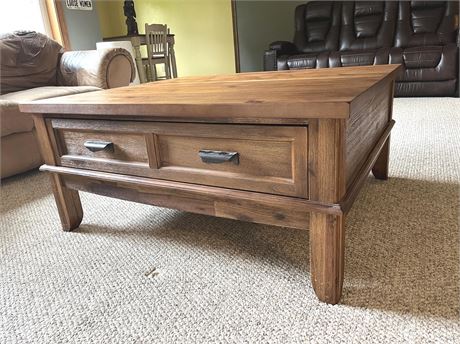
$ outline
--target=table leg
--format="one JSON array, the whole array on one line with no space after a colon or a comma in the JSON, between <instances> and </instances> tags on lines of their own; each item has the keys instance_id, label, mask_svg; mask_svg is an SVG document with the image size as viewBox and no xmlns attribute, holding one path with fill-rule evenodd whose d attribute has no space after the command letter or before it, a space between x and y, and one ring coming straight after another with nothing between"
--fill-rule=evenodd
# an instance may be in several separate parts
<instances>
[{"instance_id":1,"label":"table leg","mask_svg":"<svg viewBox=\"0 0 460 344\"><path fill-rule=\"evenodd\" d=\"M375 178L383 180L388 180L389 162L390 141L390 137L388 137L384 145L381 150L379 155L372 169L372 172Z\"/></svg>"},{"instance_id":2,"label":"table leg","mask_svg":"<svg viewBox=\"0 0 460 344\"><path fill-rule=\"evenodd\" d=\"M346 192L345 169L345 145L346 139L345 135L346 129L345 121L322 119L317 121L313 120L309 123L309 168L311 168L309 176L309 186L311 199L321 202L332 204L337 204L342 200ZM310 267L312 284L317 296L321 301L332 304L338 303L342 292L344 264L344 227L345 217L342 213L333 214L310 212Z\"/></svg>"},{"instance_id":3,"label":"table leg","mask_svg":"<svg viewBox=\"0 0 460 344\"><path fill-rule=\"evenodd\" d=\"M341 297L344 274L344 233L345 215L331 215L319 213L311 213L310 222L310 265L312 285L318 298L322 301L330 304L334 304L338 303Z\"/></svg>"},{"instance_id":4,"label":"table leg","mask_svg":"<svg viewBox=\"0 0 460 344\"><path fill-rule=\"evenodd\" d=\"M72 230L78 227L82 220L83 216L83 212L79 195L78 191L73 190L66 188L63 184L60 176L56 174L51 174L51 182L53 191L61 222L63 230L68 231Z\"/></svg>"},{"instance_id":5,"label":"table leg","mask_svg":"<svg viewBox=\"0 0 460 344\"><path fill-rule=\"evenodd\" d=\"M145 70L143 65L141 53L140 48L140 39L137 37L133 37L131 40L135 55L136 65L139 77L140 83L146 83L147 81Z\"/></svg>"},{"instance_id":6,"label":"table leg","mask_svg":"<svg viewBox=\"0 0 460 344\"><path fill-rule=\"evenodd\" d=\"M173 78L177 78L177 72L176 61L174 48L173 45L170 49L170 63L172 71L172 74Z\"/></svg>"},{"instance_id":7,"label":"table leg","mask_svg":"<svg viewBox=\"0 0 460 344\"><path fill-rule=\"evenodd\" d=\"M77 228L81 223L83 216L83 212L79 196L78 191L73 190L66 188L60 176L56 174L51 174L50 179L55 200L58 210L63 230L68 231ZM41 153L45 163L52 166L57 164L56 163L55 153L53 151L52 144L53 136L50 136L51 128L48 130L46 121L41 114L35 114L33 118L39 141Z\"/></svg>"}]
</instances>

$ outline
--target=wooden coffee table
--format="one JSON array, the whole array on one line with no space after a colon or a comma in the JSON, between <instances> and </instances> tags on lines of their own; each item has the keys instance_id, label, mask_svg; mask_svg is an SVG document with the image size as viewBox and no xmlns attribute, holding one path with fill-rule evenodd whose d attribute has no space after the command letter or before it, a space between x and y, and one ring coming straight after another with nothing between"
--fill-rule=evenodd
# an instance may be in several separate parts
<instances>
[{"instance_id":1,"label":"wooden coffee table","mask_svg":"<svg viewBox=\"0 0 460 344\"><path fill-rule=\"evenodd\" d=\"M393 85L399 65L375 66L240 74L224 76L191 77L38 101L21 105L21 111L33 114L45 164L40 170L50 172L56 203L64 231L79 227L83 215L78 190L180 210L246 221L310 230L311 279L319 300L334 304L339 301L342 289L344 265L344 233L345 217L370 171L379 179L388 179L389 133L394 123L392 119Z\"/></svg>"}]
</instances>

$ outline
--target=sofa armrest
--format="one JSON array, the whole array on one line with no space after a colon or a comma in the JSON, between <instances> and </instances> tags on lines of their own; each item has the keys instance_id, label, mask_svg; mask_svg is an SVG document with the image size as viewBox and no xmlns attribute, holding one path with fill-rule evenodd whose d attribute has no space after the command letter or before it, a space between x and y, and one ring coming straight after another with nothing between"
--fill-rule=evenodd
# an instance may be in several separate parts
<instances>
[{"instance_id":1,"label":"sofa armrest","mask_svg":"<svg viewBox=\"0 0 460 344\"><path fill-rule=\"evenodd\" d=\"M283 55L290 55L294 54L298 51L296 47L293 43L286 41L278 41L272 42L269 46L269 50L264 51L264 62L263 66L265 71L275 71L279 69L287 69L285 68L280 68L278 61L279 57Z\"/></svg>"},{"instance_id":2,"label":"sofa armrest","mask_svg":"<svg viewBox=\"0 0 460 344\"><path fill-rule=\"evenodd\" d=\"M460 28L458 28L457 31L457 36L456 34L457 38L456 40L457 46L458 47L460 47Z\"/></svg>"},{"instance_id":3,"label":"sofa armrest","mask_svg":"<svg viewBox=\"0 0 460 344\"><path fill-rule=\"evenodd\" d=\"M60 60L58 71L58 85L65 86L95 86L105 89L126 86L135 79L135 67L131 55L126 49L120 48L110 48L108 49L82 51L72 51L63 53Z\"/></svg>"},{"instance_id":4,"label":"sofa armrest","mask_svg":"<svg viewBox=\"0 0 460 344\"><path fill-rule=\"evenodd\" d=\"M297 52L297 48L296 47L293 43L286 41L275 41L277 42L272 42L269 46L270 51L271 50L276 50L279 55L284 54L292 54Z\"/></svg>"},{"instance_id":5,"label":"sofa armrest","mask_svg":"<svg viewBox=\"0 0 460 344\"><path fill-rule=\"evenodd\" d=\"M277 51L275 50L267 50L264 52L263 67L264 71L276 71L277 69Z\"/></svg>"}]
</instances>

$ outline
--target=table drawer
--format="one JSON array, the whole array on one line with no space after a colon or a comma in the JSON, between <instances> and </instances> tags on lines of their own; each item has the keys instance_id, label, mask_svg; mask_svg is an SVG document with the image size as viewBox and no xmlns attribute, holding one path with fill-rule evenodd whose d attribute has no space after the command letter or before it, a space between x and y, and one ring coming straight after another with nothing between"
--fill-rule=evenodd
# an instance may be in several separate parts
<instances>
[{"instance_id":1,"label":"table drawer","mask_svg":"<svg viewBox=\"0 0 460 344\"><path fill-rule=\"evenodd\" d=\"M56 158L59 164L63 166L73 167L125 174L144 176L149 176L150 165L149 154L150 145L148 143L150 136L142 132L137 132L134 130L127 130L121 125L116 122L81 120L52 119L47 122L54 132L54 143L57 154Z\"/></svg>"},{"instance_id":2,"label":"table drawer","mask_svg":"<svg viewBox=\"0 0 460 344\"><path fill-rule=\"evenodd\" d=\"M299 127L213 124L181 124L160 124L155 131L155 143L159 174L162 178L167 179L246 190L260 191L270 193L301 196L307 197L307 127ZM224 152L221 157L214 158L219 152Z\"/></svg>"},{"instance_id":3,"label":"table drawer","mask_svg":"<svg viewBox=\"0 0 460 344\"><path fill-rule=\"evenodd\" d=\"M51 119L51 125L55 133L58 156L58 160L61 165L184 182L229 188L303 197L308 198L307 179L307 126L296 127L260 125L194 124L145 122Z\"/></svg>"}]
</instances>

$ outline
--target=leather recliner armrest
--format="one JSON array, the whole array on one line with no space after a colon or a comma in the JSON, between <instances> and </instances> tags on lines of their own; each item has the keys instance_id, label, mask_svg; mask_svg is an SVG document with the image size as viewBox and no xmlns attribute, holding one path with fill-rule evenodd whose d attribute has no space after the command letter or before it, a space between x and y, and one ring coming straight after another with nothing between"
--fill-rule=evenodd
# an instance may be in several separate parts
<instances>
[{"instance_id":1,"label":"leather recliner armrest","mask_svg":"<svg viewBox=\"0 0 460 344\"><path fill-rule=\"evenodd\" d=\"M73 51L65 52L61 55L58 71L58 85L65 86L95 86L105 89L126 86L135 79L135 68L134 63L130 54L126 49L120 48L110 48L108 49L82 51Z\"/></svg>"},{"instance_id":2,"label":"leather recliner armrest","mask_svg":"<svg viewBox=\"0 0 460 344\"><path fill-rule=\"evenodd\" d=\"M272 42L269 46L269 50L266 50L264 54L264 71L274 71L278 70L278 57L285 55L289 55L294 54L298 51L296 47L293 43L286 41L278 41Z\"/></svg>"},{"instance_id":3,"label":"leather recliner armrest","mask_svg":"<svg viewBox=\"0 0 460 344\"><path fill-rule=\"evenodd\" d=\"M275 50L281 54L290 54L298 52L296 47L293 43L286 41L275 41L277 42L272 42L269 46L270 50Z\"/></svg>"}]
</instances>

